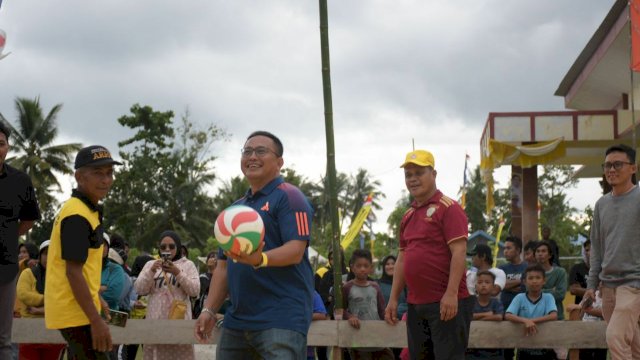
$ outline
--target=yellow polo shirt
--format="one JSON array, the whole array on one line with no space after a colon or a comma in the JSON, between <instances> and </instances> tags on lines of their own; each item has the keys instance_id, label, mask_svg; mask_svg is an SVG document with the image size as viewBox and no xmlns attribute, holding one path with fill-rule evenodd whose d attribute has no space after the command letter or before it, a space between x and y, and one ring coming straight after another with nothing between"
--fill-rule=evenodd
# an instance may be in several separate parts
<instances>
[{"instance_id":1,"label":"yellow polo shirt","mask_svg":"<svg viewBox=\"0 0 640 360\"><path fill-rule=\"evenodd\" d=\"M100 285L102 265L103 243L103 238L100 213L98 208L75 189L73 197L64 203L55 220L50 240L45 288L45 319L46 327L50 329L60 329L88 325L90 321L75 299L70 285L66 275L66 259L84 262L82 273L87 284L95 306L100 312L100 302L98 293ZM78 228L87 231L77 231Z\"/></svg>"}]
</instances>

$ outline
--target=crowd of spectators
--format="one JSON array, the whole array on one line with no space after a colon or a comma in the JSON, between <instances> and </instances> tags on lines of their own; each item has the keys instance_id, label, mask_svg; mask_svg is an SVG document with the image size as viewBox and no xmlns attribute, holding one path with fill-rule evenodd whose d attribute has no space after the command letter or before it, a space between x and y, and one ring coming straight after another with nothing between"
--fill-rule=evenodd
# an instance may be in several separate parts
<instances>
[{"instance_id":1,"label":"crowd of spectators","mask_svg":"<svg viewBox=\"0 0 640 360\"><path fill-rule=\"evenodd\" d=\"M481 243L468 251L471 259L466 281L470 293L476 295L473 319L477 321L495 321L510 320L524 325L524 334L537 332L536 323L563 318L562 304L567 288L575 297L575 305L567 310L581 309L581 318L585 321L602 320L601 299L598 292L597 301L583 311L580 304L585 290L589 267L590 241L583 245L583 261L573 266L568 278L563 268L556 265L549 244L544 241L531 242L527 244L532 253L533 264L522 260L522 241L510 235L505 242L504 255L506 263L493 268L493 249ZM160 235L157 255L143 254L135 258L130 268L127 264L128 244L117 234L105 237L100 293L111 309L126 312L133 319L166 319L173 298L190 303L184 319L197 318L208 293L211 278L217 262L216 252L209 252L204 262L204 270L199 276L195 264L183 256L185 246L174 231L166 231ZM381 260L376 272L370 251L358 249L354 251L348 266L341 266L344 319L357 329L361 320L381 320L390 295L396 259L395 255L388 255ZM47 260L48 240L39 247L29 243L20 245L21 273L17 284L16 317L43 317L44 283ZM332 254L329 254L329 263L315 272L314 321L333 318L334 299ZM194 358L193 345L144 345L144 358L165 359L179 358L184 359ZM400 359L401 349L375 348L355 348L343 355L348 358ZM20 358L29 359L31 353L47 354L44 359L65 350L63 345L39 344L21 344L19 348ZM513 349L467 349L467 359L513 359ZM531 349L519 349L519 359L528 357L555 359L565 355L562 348L551 351ZM109 354L109 359L135 359L139 345L122 345L115 347ZM580 358L606 359L606 349L581 350ZM309 347L308 359L327 359L326 347ZM398 318L402 318L407 309L405 288L402 293L397 312ZM544 300L544 311L528 312L524 309ZM161 258L163 252L170 252L168 261Z\"/></svg>"}]
</instances>

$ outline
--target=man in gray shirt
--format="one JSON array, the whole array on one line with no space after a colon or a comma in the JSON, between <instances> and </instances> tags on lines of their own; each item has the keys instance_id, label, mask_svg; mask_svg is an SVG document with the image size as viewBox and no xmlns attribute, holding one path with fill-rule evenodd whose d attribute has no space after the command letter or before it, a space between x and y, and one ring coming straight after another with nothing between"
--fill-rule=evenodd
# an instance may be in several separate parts
<instances>
[{"instance_id":1,"label":"man in gray shirt","mask_svg":"<svg viewBox=\"0 0 640 360\"><path fill-rule=\"evenodd\" d=\"M606 339L613 360L622 359L640 359L640 207L640 189L635 184L634 174L638 171L635 162L635 150L623 144L608 148L603 168L606 180L613 190L602 196L595 204L591 233L591 251L589 276L583 302L595 300L595 290L600 284L603 303L603 315L607 324Z\"/></svg>"}]
</instances>

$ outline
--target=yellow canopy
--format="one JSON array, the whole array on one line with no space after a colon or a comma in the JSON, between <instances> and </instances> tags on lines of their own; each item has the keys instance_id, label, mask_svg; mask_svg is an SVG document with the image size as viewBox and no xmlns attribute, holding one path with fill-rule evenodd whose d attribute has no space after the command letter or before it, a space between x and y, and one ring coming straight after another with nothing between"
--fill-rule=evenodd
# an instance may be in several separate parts
<instances>
[{"instance_id":1,"label":"yellow canopy","mask_svg":"<svg viewBox=\"0 0 640 360\"><path fill-rule=\"evenodd\" d=\"M564 142L564 138L558 138L551 141L525 145L516 145L505 143L492 139L488 139L486 146L481 152L481 163L480 165L483 179L487 187L486 204L486 211L488 215L495 205L494 200L494 187L493 170L503 165L514 165L526 168L536 165L541 165L548 164L566 155L566 147Z\"/></svg>"}]
</instances>

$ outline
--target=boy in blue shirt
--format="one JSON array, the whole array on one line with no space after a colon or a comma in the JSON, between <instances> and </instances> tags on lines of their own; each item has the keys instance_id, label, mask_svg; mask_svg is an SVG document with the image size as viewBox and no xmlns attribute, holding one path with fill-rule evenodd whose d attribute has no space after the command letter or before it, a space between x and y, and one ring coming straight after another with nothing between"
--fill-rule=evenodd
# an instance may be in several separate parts
<instances>
[{"instance_id":1,"label":"boy in blue shirt","mask_svg":"<svg viewBox=\"0 0 640 360\"><path fill-rule=\"evenodd\" d=\"M553 321L557 320L557 308L552 294L542 292L542 288L545 283L545 271L540 264L535 264L528 267L524 272L525 284L527 289L526 293L516 295L506 312L505 318L516 323L523 323L526 336L532 336L538 333L537 324L548 321ZM518 359L522 360L539 359L556 359L553 349L518 349Z\"/></svg>"},{"instance_id":2,"label":"boy in blue shirt","mask_svg":"<svg viewBox=\"0 0 640 360\"><path fill-rule=\"evenodd\" d=\"M473 320L486 321L502 321L504 309L500 301L496 298L492 297L492 293L495 283L495 274L487 270L483 270L476 273L476 285L475 283L476 299L473 311ZM465 356L465 360L503 360L504 355L502 349L468 349Z\"/></svg>"}]
</instances>

